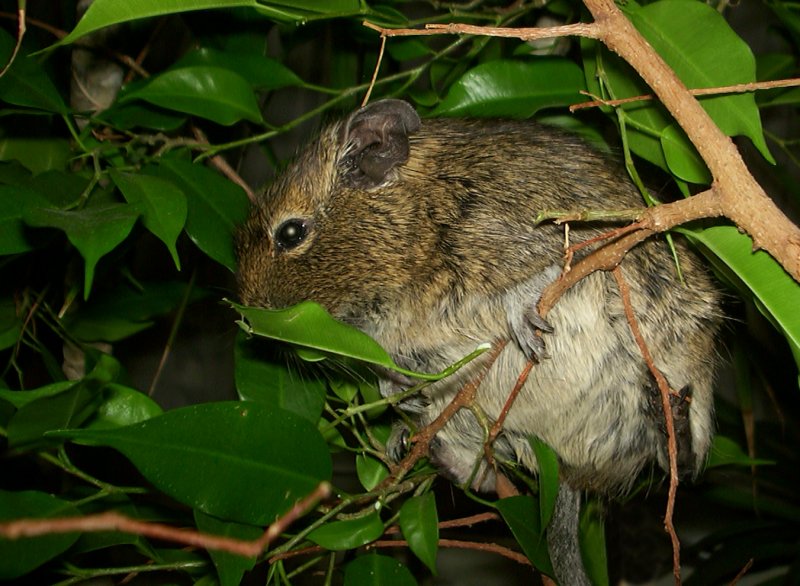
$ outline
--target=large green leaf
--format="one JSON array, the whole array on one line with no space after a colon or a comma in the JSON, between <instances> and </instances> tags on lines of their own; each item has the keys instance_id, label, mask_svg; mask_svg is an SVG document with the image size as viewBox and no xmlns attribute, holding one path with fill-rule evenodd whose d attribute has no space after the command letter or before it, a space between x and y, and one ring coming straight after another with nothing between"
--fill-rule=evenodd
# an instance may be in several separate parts
<instances>
[{"instance_id":1,"label":"large green leaf","mask_svg":"<svg viewBox=\"0 0 800 586\"><path fill-rule=\"evenodd\" d=\"M14 62L0 80L0 100L16 105L37 108L47 111L63 114L67 113L67 108L60 94L51 80L36 60L26 55L23 48L16 57ZM9 62L16 42L5 30L0 30L0 63L5 64Z\"/></svg>"},{"instance_id":2,"label":"large green leaf","mask_svg":"<svg viewBox=\"0 0 800 586\"><path fill-rule=\"evenodd\" d=\"M344 586L416 586L417 583L409 569L397 560L391 557L369 552L348 563L345 569L344 580Z\"/></svg>"},{"instance_id":3,"label":"large green leaf","mask_svg":"<svg viewBox=\"0 0 800 586\"><path fill-rule=\"evenodd\" d=\"M324 408L327 382L322 378L314 376L304 370L288 368L287 355L281 356L269 350L261 340L247 338L243 331L237 337L235 349L235 384L240 397L245 400L259 401L291 411L313 422L318 422Z\"/></svg>"},{"instance_id":4,"label":"large green leaf","mask_svg":"<svg viewBox=\"0 0 800 586\"><path fill-rule=\"evenodd\" d=\"M223 125L231 125L244 119L257 123L262 123L262 117L254 94L247 80L237 73L220 67L206 66L188 66L169 70L151 78L148 82L120 98L121 104L133 100L143 100L164 108L202 117Z\"/></svg>"},{"instance_id":5,"label":"large green leaf","mask_svg":"<svg viewBox=\"0 0 800 586\"><path fill-rule=\"evenodd\" d=\"M307 301L282 310L272 310L242 306L237 304L232 304L245 320L239 323L248 333L335 355L351 358L385 367L424 380L438 380L447 376L484 351L485 347L481 346L471 355L440 373L419 373L400 368L386 351L371 338L359 330L334 319L319 305L313 302Z\"/></svg>"},{"instance_id":6,"label":"large green leaf","mask_svg":"<svg viewBox=\"0 0 800 586\"><path fill-rule=\"evenodd\" d=\"M408 499L400 509L399 522L402 533L408 543L411 551L436 575L436 562L439 538L438 517L434 493L428 492Z\"/></svg>"},{"instance_id":7,"label":"large green leaf","mask_svg":"<svg viewBox=\"0 0 800 586\"><path fill-rule=\"evenodd\" d=\"M684 83L691 88L718 87L756 81L756 63L749 46L737 35L719 12L707 4L693 0L663 0L640 7L634 2L627 3L623 8L639 31L676 72ZM722 130L730 136L742 135L750 138L765 158L773 160L764 140L759 113L752 93L701 98L701 104Z\"/></svg>"},{"instance_id":8,"label":"large green leaf","mask_svg":"<svg viewBox=\"0 0 800 586\"><path fill-rule=\"evenodd\" d=\"M316 0L278 0L258 2L257 0L175 0L138 0L134 2L121 2L117 0L95 0L73 30L57 44L68 44L89 33L108 26L143 18L197 10L248 7L254 8L268 16L281 20L302 22L310 15L333 16L358 13L361 9L357 0L327 0L323 2Z\"/></svg>"},{"instance_id":9,"label":"large green leaf","mask_svg":"<svg viewBox=\"0 0 800 586\"><path fill-rule=\"evenodd\" d=\"M141 174L133 174L111 171L111 177L129 203L138 206L141 211L144 226L161 240L167 247L176 265L180 270L180 262L176 248L177 239L184 227L187 215L187 204L185 195L172 183L162 178Z\"/></svg>"},{"instance_id":10,"label":"large green leaf","mask_svg":"<svg viewBox=\"0 0 800 586\"><path fill-rule=\"evenodd\" d=\"M233 244L235 230L246 219L250 204L242 189L209 169L183 161L162 159L160 165L147 171L168 179L178 187L187 198L188 212L185 229L188 235L203 252L232 271L237 267Z\"/></svg>"},{"instance_id":11,"label":"large green leaf","mask_svg":"<svg viewBox=\"0 0 800 586\"><path fill-rule=\"evenodd\" d=\"M511 530L514 536L528 558L538 570L550 576L553 575L545 534L540 515L540 509L535 499L529 496L515 496L502 499L496 502L496 507Z\"/></svg>"},{"instance_id":12,"label":"large green leaf","mask_svg":"<svg viewBox=\"0 0 800 586\"><path fill-rule=\"evenodd\" d=\"M108 446L122 452L152 484L171 497L203 512L224 519L257 525L267 525L287 510L299 499L313 491L321 481L328 480L333 472L330 457L323 439L313 425L295 414L257 402L220 402L192 406L174 410L132 426L106 430L75 430L56 434L82 444Z\"/></svg>"},{"instance_id":13,"label":"large green leaf","mask_svg":"<svg viewBox=\"0 0 800 586\"><path fill-rule=\"evenodd\" d=\"M217 570L220 586L238 586L241 582L244 573L252 569L257 561L255 556L247 558L227 552L212 549L208 552ZM260 537L263 532L259 527L221 520L196 510L194 516L198 529L206 533L222 536L251 541Z\"/></svg>"},{"instance_id":14,"label":"large green leaf","mask_svg":"<svg viewBox=\"0 0 800 586\"><path fill-rule=\"evenodd\" d=\"M84 297L88 299L94 276L95 267L100 258L118 246L130 233L139 215L139 211L131 205L111 203L76 211L67 211L50 208L32 208L25 211L24 220L28 225L36 227L52 227L64 231L70 241L82 255L85 261Z\"/></svg>"},{"instance_id":15,"label":"large green leaf","mask_svg":"<svg viewBox=\"0 0 800 586\"><path fill-rule=\"evenodd\" d=\"M579 92L585 88L582 72L571 60L556 58L539 58L522 61L498 60L481 64L469 70L451 86L446 96L434 110L431 115L528 118L543 108L569 105L584 100Z\"/></svg>"},{"instance_id":16,"label":"large green leaf","mask_svg":"<svg viewBox=\"0 0 800 586\"><path fill-rule=\"evenodd\" d=\"M733 32L720 14L708 5L692 0L662 0L643 7L632 0L623 7L630 20L689 88L718 87L756 81L755 61L748 46ZM623 105L627 120L626 132L631 150L641 157L690 181L704 181L709 177L694 147L682 133L673 128L674 121L659 102L645 101ZM592 94L605 95L599 84L600 74L607 83L613 99L647 94L651 91L630 66L596 42L584 39L581 43L584 55L584 68L587 85ZM768 160L773 160L764 141L758 109L751 93L700 98L701 104L720 128L727 134L748 136Z\"/></svg>"},{"instance_id":17,"label":"large green leaf","mask_svg":"<svg viewBox=\"0 0 800 586\"><path fill-rule=\"evenodd\" d=\"M242 52L220 51L208 48L200 48L185 55L175 64L174 68L201 66L223 68L237 73L253 87L262 90L272 90L286 87L303 85L302 80L291 70L280 62L259 54Z\"/></svg>"},{"instance_id":18,"label":"large green leaf","mask_svg":"<svg viewBox=\"0 0 800 586\"><path fill-rule=\"evenodd\" d=\"M796 357L800 356L800 286L768 253L761 251L753 252L752 240L732 226L716 226L704 229L681 229L685 234L708 249L722 263L716 263L721 270L751 293L758 307L776 326L785 336Z\"/></svg>"},{"instance_id":19,"label":"large green leaf","mask_svg":"<svg viewBox=\"0 0 800 586\"><path fill-rule=\"evenodd\" d=\"M0 580L10 580L26 574L68 549L79 537L79 533L57 533L38 537L13 540L0 538ZM25 491L15 492L0 490L0 521L9 521L22 518L38 518L74 516L80 514L71 503L46 493L34 491Z\"/></svg>"}]
</instances>

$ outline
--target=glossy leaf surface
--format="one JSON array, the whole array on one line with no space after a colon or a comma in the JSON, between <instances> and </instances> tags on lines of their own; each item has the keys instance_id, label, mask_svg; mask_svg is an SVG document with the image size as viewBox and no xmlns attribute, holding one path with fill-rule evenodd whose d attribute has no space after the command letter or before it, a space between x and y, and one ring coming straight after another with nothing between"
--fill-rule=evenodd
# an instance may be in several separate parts
<instances>
[{"instance_id":1,"label":"glossy leaf surface","mask_svg":"<svg viewBox=\"0 0 800 586\"><path fill-rule=\"evenodd\" d=\"M176 409L132 426L106 430L81 430L59 434L79 443L112 447L123 453L151 483L170 496L204 512L224 519L259 525L268 525L298 499L313 491L321 481L328 480L332 471L330 457L324 442L315 428L305 420L291 413L255 402L218 402Z\"/></svg>"}]
</instances>

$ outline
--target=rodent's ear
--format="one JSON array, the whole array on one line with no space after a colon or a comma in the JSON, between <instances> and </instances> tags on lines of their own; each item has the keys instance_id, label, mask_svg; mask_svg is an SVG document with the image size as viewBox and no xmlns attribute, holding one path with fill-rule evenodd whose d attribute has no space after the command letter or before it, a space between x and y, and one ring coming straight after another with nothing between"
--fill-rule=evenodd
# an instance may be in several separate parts
<instances>
[{"instance_id":1,"label":"rodent's ear","mask_svg":"<svg viewBox=\"0 0 800 586\"><path fill-rule=\"evenodd\" d=\"M338 163L344 168L344 177L353 185L364 188L377 187L385 181L390 170L407 162L409 153L409 135L417 131L421 124L419 116L410 104L402 100L388 99L370 104L354 112L343 125L340 131L340 144L342 148Z\"/></svg>"}]
</instances>

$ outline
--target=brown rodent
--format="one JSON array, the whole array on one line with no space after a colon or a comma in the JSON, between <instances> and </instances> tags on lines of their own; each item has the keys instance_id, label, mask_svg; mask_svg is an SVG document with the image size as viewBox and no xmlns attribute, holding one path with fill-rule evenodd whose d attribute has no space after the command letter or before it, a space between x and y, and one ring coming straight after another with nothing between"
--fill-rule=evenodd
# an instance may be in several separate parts
<instances>
[{"instance_id":1,"label":"brown rodent","mask_svg":"<svg viewBox=\"0 0 800 586\"><path fill-rule=\"evenodd\" d=\"M410 105L400 100L383 100L364 107L343 120L329 124L266 191L238 236L240 296L244 304L278 308L309 299L322 303L332 315L371 334L402 366L421 371L440 371L487 341L510 340L478 389L477 403L490 424L497 416L529 357L538 361L509 414L494 448L496 458L538 470L528 437L535 436L551 446L559 456L563 482L555 522L572 526L550 529L551 553L562 585L589 583L576 562L574 547L557 543L577 532L577 492L586 489L610 493L625 491L649 461L667 467L666 441L657 388L633 338L614 279L608 272L595 272L567 291L542 322L535 310L542 291L563 269L564 227L534 221L541 210L616 210L642 207L641 196L618 165L570 134L530 122L494 120L420 119ZM664 239L654 238L635 248L620 264L641 331L658 367L675 390L684 390L691 398L676 407L683 429L678 455L684 471L694 474L703 466L713 431L712 381L716 362L715 339L720 323L719 294L708 274L680 239L676 243L684 283ZM451 479L492 491L496 475L484 465L475 473L488 431L471 410L462 409L435 438L430 457ZM452 377L431 386L403 406L419 427L431 422L486 359L475 360ZM577 222L570 227L570 243L581 241L609 227ZM387 380L380 387L383 393L396 392L403 384Z\"/></svg>"}]
</instances>

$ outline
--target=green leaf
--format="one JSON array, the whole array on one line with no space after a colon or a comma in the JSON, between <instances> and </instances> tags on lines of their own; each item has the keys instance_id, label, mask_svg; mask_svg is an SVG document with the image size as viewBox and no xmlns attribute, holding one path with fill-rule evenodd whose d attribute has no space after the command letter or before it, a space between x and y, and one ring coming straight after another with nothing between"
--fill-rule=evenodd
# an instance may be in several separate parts
<instances>
[{"instance_id":1,"label":"green leaf","mask_svg":"<svg viewBox=\"0 0 800 586\"><path fill-rule=\"evenodd\" d=\"M540 509L535 499L529 496L515 496L502 499L496 502L496 507L511 530L526 556L538 570L552 577L553 572L549 556L547 543L544 534L544 527L541 522Z\"/></svg>"},{"instance_id":2,"label":"green leaf","mask_svg":"<svg viewBox=\"0 0 800 586\"><path fill-rule=\"evenodd\" d=\"M125 102L121 103L117 101L109 108L97 113L97 119L115 128L123 130L130 130L136 128L145 128L165 132L172 132L179 128L186 122L187 116L179 113L163 109L145 102Z\"/></svg>"},{"instance_id":3,"label":"green leaf","mask_svg":"<svg viewBox=\"0 0 800 586\"><path fill-rule=\"evenodd\" d=\"M35 227L52 227L64 231L70 241L78 250L85 259L84 299L88 299L92 284L96 265L100 258L118 246L130 233L139 215L133 206L125 204L105 204L97 207L88 208L78 211L66 211L49 208L35 208L26 210L24 214L25 223Z\"/></svg>"},{"instance_id":4,"label":"green leaf","mask_svg":"<svg viewBox=\"0 0 800 586\"><path fill-rule=\"evenodd\" d=\"M58 138L41 138L25 136L7 136L0 139L0 161L18 161L33 173L40 173L51 170L65 170L72 155L69 143L66 139Z\"/></svg>"},{"instance_id":5,"label":"green leaf","mask_svg":"<svg viewBox=\"0 0 800 586\"><path fill-rule=\"evenodd\" d=\"M552 517L559 488L559 469L558 456L552 448L537 438L530 436L529 441L536 458L538 471L540 519L542 530L548 526Z\"/></svg>"},{"instance_id":6,"label":"green leaf","mask_svg":"<svg viewBox=\"0 0 800 586\"><path fill-rule=\"evenodd\" d=\"M164 315L175 309L185 296L187 284L179 281L143 282L140 288L134 288L128 283L103 291L89 302L82 305L77 311L67 314L61 322L73 338L87 342L101 341L114 342L121 340L152 326L156 317ZM187 302L191 303L208 296L209 291L194 287Z\"/></svg>"},{"instance_id":7,"label":"green leaf","mask_svg":"<svg viewBox=\"0 0 800 586\"><path fill-rule=\"evenodd\" d=\"M706 4L689 0L664 0L642 7L631 0L623 8L633 23L688 87L717 87L755 81L755 63L750 49L729 27L720 14ZM673 131L665 139L670 157L669 165L663 151L661 134L675 122L659 102L645 101L622 105L627 120L626 132L631 150L646 160L678 175L687 175L687 167L696 171L698 165L694 153L684 160L684 155L694 152L694 148L684 136ZM585 76L589 91L593 94L619 98L647 94L651 91L630 66L596 41L581 39ZM701 98L701 104L720 128L729 135L744 134L750 138L768 160L772 160L764 141L758 110L751 94ZM607 81L608 93L602 89L599 82L601 78ZM691 173L694 180L701 177L696 173Z\"/></svg>"},{"instance_id":8,"label":"green leaf","mask_svg":"<svg viewBox=\"0 0 800 586\"><path fill-rule=\"evenodd\" d=\"M434 53L433 49L426 43L419 39L399 39L393 42L388 43L386 48L390 56L397 61L408 61L423 58Z\"/></svg>"},{"instance_id":9,"label":"green leaf","mask_svg":"<svg viewBox=\"0 0 800 586\"><path fill-rule=\"evenodd\" d=\"M0 99L11 104L36 108L65 115L68 110L60 94L50 78L36 60L24 54L23 48L16 57L14 62L0 80ZM5 64L9 62L16 43L15 39L4 30L0 30L0 63Z\"/></svg>"},{"instance_id":10,"label":"green leaf","mask_svg":"<svg viewBox=\"0 0 800 586\"><path fill-rule=\"evenodd\" d=\"M111 25L149 17L199 10L247 7L255 8L259 12L280 21L304 23L309 17L320 16L342 16L361 13L361 9L358 0L327 0L323 2L316 0L265 0L261 2L254 0L193 0L189 3L184 0L138 0L134 2L119 2L119 0L95 0L73 30L54 46L72 43L82 36Z\"/></svg>"},{"instance_id":11,"label":"green leaf","mask_svg":"<svg viewBox=\"0 0 800 586\"><path fill-rule=\"evenodd\" d=\"M704 229L680 229L692 240L699 243L713 254L721 263L715 262L723 272L730 276L745 291L750 291L761 312L770 319L783 334L797 356L800 349L800 314L797 310L800 305L800 286L770 255L763 251L753 252L753 243L749 236L741 233L734 226L716 226Z\"/></svg>"},{"instance_id":12,"label":"green leaf","mask_svg":"<svg viewBox=\"0 0 800 586\"><path fill-rule=\"evenodd\" d=\"M246 558L241 556L219 550L208 549L208 552L217 570L220 586L238 586L241 582L244 573L252 569L255 565L257 558L256 556ZM259 538L263 532L259 527L220 520L195 509L194 514L195 521L199 530L205 533L222 536L235 538L240 540L251 541Z\"/></svg>"},{"instance_id":13,"label":"green leaf","mask_svg":"<svg viewBox=\"0 0 800 586\"><path fill-rule=\"evenodd\" d=\"M640 32L690 88L718 87L756 81L755 60L749 47L730 27L721 14L709 5L691 0L664 0L640 7L633 2L627 3L623 9ZM753 94L741 94L701 98L701 104L721 129L730 136L743 135L749 137L767 160L774 162L765 143L759 114Z\"/></svg>"},{"instance_id":14,"label":"green leaf","mask_svg":"<svg viewBox=\"0 0 800 586\"><path fill-rule=\"evenodd\" d=\"M48 207L49 203L43 196L36 191L26 187L1 185L0 190L0 254L6 255L27 252L34 249L34 246L25 230L23 218L27 210L37 207Z\"/></svg>"},{"instance_id":15,"label":"green leaf","mask_svg":"<svg viewBox=\"0 0 800 586\"><path fill-rule=\"evenodd\" d=\"M319 305L313 302L307 301L283 310L272 310L246 307L230 303L242 316L245 321L240 324L248 333L340 356L351 358L378 365L424 380L438 380L450 374L487 349L482 347L466 358L441 373L435 374L418 373L401 368L395 364L387 352L368 336L359 330L334 319Z\"/></svg>"},{"instance_id":16,"label":"green leaf","mask_svg":"<svg viewBox=\"0 0 800 586\"><path fill-rule=\"evenodd\" d=\"M308 534L308 539L326 549L333 551L340 551L358 548L375 540L383 534L384 528L378 512L374 511L364 516L347 520L330 522L317 528Z\"/></svg>"},{"instance_id":17,"label":"green leaf","mask_svg":"<svg viewBox=\"0 0 800 586\"><path fill-rule=\"evenodd\" d=\"M677 124L673 123L667 126L663 131L660 138L665 159L670 171L682 180L698 184L707 184L711 182L711 175L705 163L689 140L685 133Z\"/></svg>"},{"instance_id":18,"label":"green leaf","mask_svg":"<svg viewBox=\"0 0 800 586\"><path fill-rule=\"evenodd\" d=\"M389 471L381 461L373 457L362 454L356 455L356 470L358 478L365 490L370 491L374 488L389 475Z\"/></svg>"},{"instance_id":19,"label":"green leaf","mask_svg":"<svg viewBox=\"0 0 800 586\"><path fill-rule=\"evenodd\" d=\"M0 299L0 351L16 345L22 334L23 328L23 321L17 314L17 309L16 304L13 298Z\"/></svg>"},{"instance_id":20,"label":"green leaf","mask_svg":"<svg viewBox=\"0 0 800 586\"><path fill-rule=\"evenodd\" d=\"M208 48L200 48L185 55L175 64L174 68L201 66L223 68L237 73L250 84L253 88L261 90L272 90L294 86L302 86L303 82L294 72L280 62L258 54L241 52L219 51Z\"/></svg>"},{"instance_id":21,"label":"green leaf","mask_svg":"<svg viewBox=\"0 0 800 586\"><path fill-rule=\"evenodd\" d=\"M374 419L380 416L389 408L387 404L381 402L383 398L376 382L370 381L359 381L357 386L365 404L374 403L378 403L364 412L365 416L369 419Z\"/></svg>"},{"instance_id":22,"label":"green leaf","mask_svg":"<svg viewBox=\"0 0 800 586\"><path fill-rule=\"evenodd\" d=\"M344 577L344 586L416 586L416 581L408 568L394 558L374 553L369 553L359 557L347 564Z\"/></svg>"},{"instance_id":23,"label":"green leaf","mask_svg":"<svg viewBox=\"0 0 800 586\"><path fill-rule=\"evenodd\" d=\"M231 125L244 119L257 123L262 123L262 117L254 94L247 80L237 73L219 67L203 66L195 66L168 70L152 78L145 84L121 97L119 101L123 103L133 100L143 100L164 108L202 117L222 125Z\"/></svg>"},{"instance_id":24,"label":"green leaf","mask_svg":"<svg viewBox=\"0 0 800 586\"><path fill-rule=\"evenodd\" d=\"M579 533L582 558L587 573L593 586L608 586L609 583L605 536L604 515L602 508L596 501L590 500L582 507L579 525Z\"/></svg>"},{"instance_id":25,"label":"green leaf","mask_svg":"<svg viewBox=\"0 0 800 586\"><path fill-rule=\"evenodd\" d=\"M180 408L132 426L107 430L76 430L56 434L82 444L108 446L122 452L152 484L171 497L203 512L228 520L258 525L268 525L300 499L314 490L320 482L331 478L332 466L327 448L318 431L307 421L292 413L256 402L219 402Z\"/></svg>"},{"instance_id":26,"label":"green leaf","mask_svg":"<svg viewBox=\"0 0 800 586\"><path fill-rule=\"evenodd\" d=\"M51 203L50 207L61 208L65 209L75 205L86 192L90 184L90 178L77 172L52 169L38 173L24 181L23 186L37 191L47 201Z\"/></svg>"},{"instance_id":27,"label":"green leaf","mask_svg":"<svg viewBox=\"0 0 800 586\"><path fill-rule=\"evenodd\" d=\"M349 405L353 401L358 394L358 387L351 379L345 379L333 378L330 382L330 387L336 396Z\"/></svg>"},{"instance_id":28,"label":"green leaf","mask_svg":"<svg viewBox=\"0 0 800 586\"><path fill-rule=\"evenodd\" d=\"M582 71L570 60L558 58L539 58L523 61L496 60L481 64L469 70L449 88L447 95L431 115L528 118L543 108L565 106L584 100L579 92L585 88Z\"/></svg>"},{"instance_id":29,"label":"green leaf","mask_svg":"<svg viewBox=\"0 0 800 586\"><path fill-rule=\"evenodd\" d=\"M177 239L185 226L187 214L187 205L186 198L180 190L170 182L162 178L141 174L129 174L111 170L111 177L129 203L138 206L142 213L143 224L151 232L164 242L171 254L176 266L180 271L180 263L176 246Z\"/></svg>"},{"instance_id":30,"label":"green leaf","mask_svg":"<svg viewBox=\"0 0 800 586\"><path fill-rule=\"evenodd\" d=\"M168 179L178 187L187 198L188 212L185 229L188 235L205 254L235 272L236 264L233 241L236 228L245 221L249 208L249 201L241 188L207 168L182 161L162 159L159 166L152 170L153 174Z\"/></svg>"},{"instance_id":31,"label":"green leaf","mask_svg":"<svg viewBox=\"0 0 800 586\"><path fill-rule=\"evenodd\" d=\"M97 411L102 401L102 390L118 375L119 363L109 355L101 354L97 365L85 378L60 392L49 396L40 392L39 398L22 405L11 419L8 426L8 436L9 446L18 449L28 449L43 443L54 443L52 440L44 437L47 432L78 427Z\"/></svg>"},{"instance_id":32,"label":"green leaf","mask_svg":"<svg viewBox=\"0 0 800 586\"><path fill-rule=\"evenodd\" d=\"M63 533L13 540L0 537L0 580L8 580L25 575L68 549L79 537L79 533ZM0 490L0 521L10 521L15 519L75 516L80 512L70 503L43 492L27 491L15 492Z\"/></svg>"},{"instance_id":33,"label":"green leaf","mask_svg":"<svg viewBox=\"0 0 800 586\"><path fill-rule=\"evenodd\" d=\"M431 571L435 576L436 572L436 563L439 537L438 522L438 516L434 494L429 492L408 499L400 509L399 518L399 524L403 535L412 551Z\"/></svg>"},{"instance_id":34,"label":"green leaf","mask_svg":"<svg viewBox=\"0 0 800 586\"><path fill-rule=\"evenodd\" d=\"M318 422L324 408L326 391L325 380L314 376L304 370L288 368L286 354L282 361L280 355L272 352L259 340L248 340L243 331L237 337L235 349L235 384L241 400L259 401L291 411L312 422Z\"/></svg>"},{"instance_id":35,"label":"green leaf","mask_svg":"<svg viewBox=\"0 0 800 586\"><path fill-rule=\"evenodd\" d=\"M764 459L752 458L732 439L721 435L715 435L706 465L707 468L711 468L728 465L732 465L749 467L757 465L774 465L774 461Z\"/></svg>"},{"instance_id":36,"label":"green leaf","mask_svg":"<svg viewBox=\"0 0 800 586\"><path fill-rule=\"evenodd\" d=\"M103 390L101 402L97 410L84 426L88 429L100 429L117 428L142 422L162 414L163 410L158 404L145 394L136 389L117 384L111 383Z\"/></svg>"},{"instance_id":37,"label":"green leaf","mask_svg":"<svg viewBox=\"0 0 800 586\"><path fill-rule=\"evenodd\" d=\"M135 2L120 2L116 0L96 0L89 7L75 28L55 46L72 43L79 38L94 31L116 24L144 18L197 10L218 8L251 7L257 7L257 0L193 0L189 2L182 0L139 0Z\"/></svg>"},{"instance_id":38,"label":"green leaf","mask_svg":"<svg viewBox=\"0 0 800 586\"><path fill-rule=\"evenodd\" d=\"M37 399L56 395L77 384L75 381L60 381L30 390L14 390L0 389L0 399L6 400L18 409Z\"/></svg>"}]
</instances>

